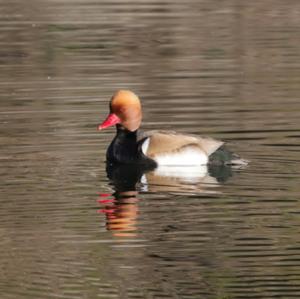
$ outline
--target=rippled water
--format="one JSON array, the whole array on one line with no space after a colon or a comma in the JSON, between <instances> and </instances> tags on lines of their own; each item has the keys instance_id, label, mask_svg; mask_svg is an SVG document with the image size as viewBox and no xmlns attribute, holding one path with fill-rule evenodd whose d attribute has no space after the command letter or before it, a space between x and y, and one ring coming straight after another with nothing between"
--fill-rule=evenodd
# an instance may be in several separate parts
<instances>
[{"instance_id":1,"label":"rippled water","mask_svg":"<svg viewBox=\"0 0 300 299\"><path fill-rule=\"evenodd\" d=\"M300 132L300 40L300 1L294 1L186 1L108 1L58 0L30 1L0 1L0 133L0 189L1 193L0 222L0 299L35 298L242 298L300 298ZM229 142L231 148L251 162L247 168L205 173L198 176L183 176L149 173L142 177L135 169L115 169L106 176L105 151L114 133L113 129L98 133L95 126L104 119L108 110L108 101L114 91L120 88L133 89L143 100L145 129L174 129L178 131L212 136Z\"/></svg>"}]
</instances>

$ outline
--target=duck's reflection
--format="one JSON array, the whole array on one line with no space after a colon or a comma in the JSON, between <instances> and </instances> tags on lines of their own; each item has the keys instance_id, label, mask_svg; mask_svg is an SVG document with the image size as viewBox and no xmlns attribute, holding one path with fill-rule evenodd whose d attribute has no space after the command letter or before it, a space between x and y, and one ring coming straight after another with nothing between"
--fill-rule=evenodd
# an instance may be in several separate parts
<instances>
[{"instance_id":1,"label":"duck's reflection","mask_svg":"<svg viewBox=\"0 0 300 299\"><path fill-rule=\"evenodd\" d=\"M127 165L107 164L106 170L108 177L112 183L115 191L112 195L108 194L100 194L99 202L103 207L99 212L106 214L106 226L108 230L112 231L115 236L122 237L132 237L136 236L138 211L138 197L139 191L180 193L192 193L196 194L203 193L216 193L220 182L226 181L232 174L232 169L227 166L215 166L189 167L159 167L155 169L151 169L136 165Z\"/></svg>"},{"instance_id":2,"label":"duck's reflection","mask_svg":"<svg viewBox=\"0 0 300 299\"><path fill-rule=\"evenodd\" d=\"M134 237L137 229L136 225L138 212L138 186L144 173L150 170L134 165L118 165L107 163L106 171L108 177L112 183L115 191L112 195L108 194L100 194L100 197L98 201L104 208L99 211L106 214L106 228L114 233L114 235L120 237Z\"/></svg>"},{"instance_id":3,"label":"duck's reflection","mask_svg":"<svg viewBox=\"0 0 300 299\"><path fill-rule=\"evenodd\" d=\"M138 205L136 204L138 200L136 196L138 191L125 191L121 194L114 194L115 197L116 198L110 201L105 199L99 199L99 204L105 204L105 208L99 211L106 214L106 226L107 230L113 231L115 236L126 237L131 237L135 236L136 226L136 220L138 213Z\"/></svg>"}]
</instances>

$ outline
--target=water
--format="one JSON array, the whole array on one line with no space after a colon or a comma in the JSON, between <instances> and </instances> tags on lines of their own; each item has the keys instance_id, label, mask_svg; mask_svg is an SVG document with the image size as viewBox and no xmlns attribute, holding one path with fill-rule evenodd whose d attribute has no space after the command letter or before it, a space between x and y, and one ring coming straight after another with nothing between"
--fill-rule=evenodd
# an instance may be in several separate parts
<instances>
[{"instance_id":1,"label":"water","mask_svg":"<svg viewBox=\"0 0 300 299\"><path fill-rule=\"evenodd\" d=\"M223 298L300 298L300 292L300 162L299 123L300 105L300 44L299 40L300 14L300 1L258 1L246 3L239 1L102 1L62 0L28 1L0 1L0 141L1 178L0 239L0 299L65 298ZM108 102L113 92L120 88L127 88L136 92L143 100L145 129L168 129L209 136L227 141L232 149L251 162L248 167L217 175L190 176L164 176L148 174L140 181L135 170L116 170L107 178L105 163L105 151L114 133L112 129L97 133L96 126L108 113Z\"/></svg>"}]
</instances>

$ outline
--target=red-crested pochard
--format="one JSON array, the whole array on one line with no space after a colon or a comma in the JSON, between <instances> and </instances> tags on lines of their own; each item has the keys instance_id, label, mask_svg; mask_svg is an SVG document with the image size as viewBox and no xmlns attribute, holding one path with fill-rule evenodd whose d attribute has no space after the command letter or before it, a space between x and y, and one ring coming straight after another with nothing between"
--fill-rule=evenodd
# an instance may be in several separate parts
<instances>
[{"instance_id":1,"label":"red-crested pochard","mask_svg":"<svg viewBox=\"0 0 300 299\"><path fill-rule=\"evenodd\" d=\"M210 138L178 133L171 131L153 131L143 132L139 130L142 119L142 114L141 103L137 95L128 90L118 90L112 97L110 103L110 112L104 122L98 126L98 130L102 130L111 126L116 125L117 132L107 151L107 160L110 162L128 164L138 163L154 167L161 165L184 166L194 166L210 164L211 163L219 165L236 164L243 164L247 163L236 155L227 150L224 146L224 142Z\"/></svg>"}]
</instances>

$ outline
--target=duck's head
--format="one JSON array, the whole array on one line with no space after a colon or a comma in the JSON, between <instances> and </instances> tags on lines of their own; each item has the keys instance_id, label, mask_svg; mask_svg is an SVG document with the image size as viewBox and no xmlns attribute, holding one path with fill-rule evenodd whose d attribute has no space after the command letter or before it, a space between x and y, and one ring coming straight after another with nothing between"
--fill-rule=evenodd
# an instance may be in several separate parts
<instances>
[{"instance_id":1,"label":"duck's head","mask_svg":"<svg viewBox=\"0 0 300 299\"><path fill-rule=\"evenodd\" d=\"M118 90L112 97L110 103L110 112L104 122L98 126L98 130L101 130L111 126L119 124L119 125L128 130L133 132L139 128L141 123L142 118L141 105L140 101L137 95L132 92L128 90Z\"/></svg>"}]
</instances>

